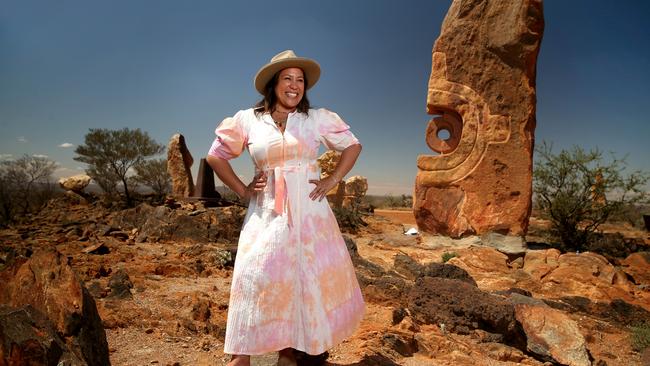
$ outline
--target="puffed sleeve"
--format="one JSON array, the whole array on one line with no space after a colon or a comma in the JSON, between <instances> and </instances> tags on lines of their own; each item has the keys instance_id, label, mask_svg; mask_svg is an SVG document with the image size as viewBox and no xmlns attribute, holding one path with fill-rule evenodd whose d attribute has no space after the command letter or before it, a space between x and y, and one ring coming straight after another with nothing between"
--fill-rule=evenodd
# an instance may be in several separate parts
<instances>
[{"instance_id":1,"label":"puffed sleeve","mask_svg":"<svg viewBox=\"0 0 650 366\"><path fill-rule=\"evenodd\" d=\"M247 134L242 122L241 113L237 113L234 117L229 117L225 119L219 124L215 130L216 137L210 149L208 154L217 157L228 160L235 158L241 154L247 142Z\"/></svg>"},{"instance_id":2,"label":"puffed sleeve","mask_svg":"<svg viewBox=\"0 0 650 366\"><path fill-rule=\"evenodd\" d=\"M359 144L359 141L350 130L350 126L345 123L337 114L326 109L318 109L317 118L318 131L320 135L320 140L330 149L338 151L342 151L348 147L355 144Z\"/></svg>"}]
</instances>

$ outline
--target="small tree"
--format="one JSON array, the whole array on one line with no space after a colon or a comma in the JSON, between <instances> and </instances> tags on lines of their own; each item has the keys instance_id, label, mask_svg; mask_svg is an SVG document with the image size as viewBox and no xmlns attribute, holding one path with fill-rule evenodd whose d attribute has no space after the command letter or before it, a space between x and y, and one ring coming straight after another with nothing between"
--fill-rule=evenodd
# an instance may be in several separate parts
<instances>
[{"instance_id":1,"label":"small tree","mask_svg":"<svg viewBox=\"0 0 650 366\"><path fill-rule=\"evenodd\" d=\"M146 160L136 165L135 166L136 175L133 179L138 183L148 186L153 190L155 194L162 197L163 196L171 191L171 178L167 170L167 159L154 159L152 160Z\"/></svg>"},{"instance_id":2,"label":"small tree","mask_svg":"<svg viewBox=\"0 0 650 366\"><path fill-rule=\"evenodd\" d=\"M553 233L558 236L565 250L582 250L602 223L627 205L638 203L648 196L642 189L650 177L645 172L637 171L625 175L624 170L626 166L625 160L613 158L608 164L603 161L602 153L597 148L588 152L575 145L570 151L562 150L558 155L552 154L552 146L544 143L536 151L538 155L533 175L534 179L533 188L538 206L551 220Z\"/></svg>"},{"instance_id":3,"label":"small tree","mask_svg":"<svg viewBox=\"0 0 650 366\"><path fill-rule=\"evenodd\" d=\"M131 130L126 127L120 130L92 129L85 136L85 143L76 147L74 160L88 164L89 168L86 172L109 194L117 191L117 184L122 183L127 205L131 205L132 201L130 193L130 179L127 175L131 169L149 157L159 154L164 151L164 146L159 144L146 133L139 129Z\"/></svg>"},{"instance_id":4,"label":"small tree","mask_svg":"<svg viewBox=\"0 0 650 366\"><path fill-rule=\"evenodd\" d=\"M97 183L107 196L111 197L115 197L119 195L118 188L118 183L120 182L120 178L113 170L109 164L94 166L90 166L85 172Z\"/></svg>"},{"instance_id":5,"label":"small tree","mask_svg":"<svg viewBox=\"0 0 650 366\"><path fill-rule=\"evenodd\" d=\"M0 202L2 219L7 222L14 221L15 215L25 215L33 211L39 209L53 196L54 192L52 175L57 166L56 162L52 161L45 157L41 157L25 155L16 160L4 161L0 162Z\"/></svg>"}]
</instances>

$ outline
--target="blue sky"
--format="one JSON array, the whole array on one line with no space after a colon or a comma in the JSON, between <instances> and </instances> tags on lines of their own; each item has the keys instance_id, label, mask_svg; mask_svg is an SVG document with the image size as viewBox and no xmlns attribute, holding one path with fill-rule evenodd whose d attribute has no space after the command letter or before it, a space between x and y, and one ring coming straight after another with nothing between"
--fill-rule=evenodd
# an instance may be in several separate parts
<instances>
[{"instance_id":1,"label":"blue sky","mask_svg":"<svg viewBox=\"0 0 650 366\"><path fill-rule=\"evenodd\" d=\"M9 158L27 154L45 155L59 163L58 177L79 173L86 167L72 160L74 147L82 142L89 128L140 128L165 145L174 133L183 133L196 162L205 155L213 139L214 126L225 117L253 105L259 98L251 82L256 72L272 55L291 48L299 55L317 59L323 68L321 79L309 95L313 105L334 110L349 123L365 147L353 173L368 177L371 194L411 193L415 176L417 155L431 153L423 137L430 116L425 114L427 85L431 64L431 49L451 1L434 0L231 1L64 1L4 0L0 20L0 157ZM646 1L550 0L544 2L546 28L538 63L537 85L538 101L536 140L552 142L556 150L574 145L611 151L626 158L632 168L650 171L650 122L645 109L650 103L650 6ZM252 176L252 164L246 155L232 162L236 171L247 179Z\"/></svg>"}]
</instances>

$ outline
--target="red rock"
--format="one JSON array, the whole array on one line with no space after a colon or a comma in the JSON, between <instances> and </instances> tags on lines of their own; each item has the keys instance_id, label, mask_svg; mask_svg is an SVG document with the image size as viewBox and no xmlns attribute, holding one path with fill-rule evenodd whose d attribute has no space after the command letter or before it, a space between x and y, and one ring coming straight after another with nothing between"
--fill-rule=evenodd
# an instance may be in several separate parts
<instances>
[{"instance_id":1,"label":"red rock","mask_svg":"<svg viewBox=\"0 0 650 366\"><path fill-rule=\"evenodd\" d=\"M558 257L558 266L549 273L541 280L542 290L548 293L578 296L586 297L594 301L610 301L617 298L630 302L635 302L632 284L625 278L625 274L618 270L602 256L594 253L587 252L578 254L574 253L566 253Z\"/></svg>"},{"instance_id":2,"label":"red rock","mask_svg":"<svg viewBox=\"0 0 650 366\"><path fill-rule=\"evenodd\" d=\"M459 256L450 259L447 263L457 266L468 272L480 288L493 290L497 289L504 290L508 289L514 286L516 281L510 274L513 270L507 265L508 258L506 255L490 247L471 247L465 250L458 251Z\"/></svg>"},{"instance_id":3,"label":"red rock","mask_svg":"<svg viewBox=\"0 0 650 366\"><path fill-rule=\"evenodd\" d=\"M56 330L64 339L69 348L81 359L91 365L109 365L108 350L105 333L98 314L96 305L92 297L83 286L68 263L66 258L54 250L43 249L35 251L30 259L22 258L0 272L0 303L15 307L29 305L46 315L53 324Z\"/></svg>"},{"instance_id":4,"label":"red rock","mask_svg":"<svg viewBox=\"0 0 650 366\"><path fill-rule=\"evenodd\" d=\"M472 2L454 0L443 23L441 33L434 46L427 102L428 114L440 115L431 121L426 136L427 144L440 156L421 155L417 159L418 170L415 187L414 213L419 227L423 231L456 237L493 232L510 235L522 235L526 232L531 209L532 185L532 163L536 102L535 92L536 62L544 26L541 0ZM438 137L439 130L447 130L451 135L446 141Z\"/></svg>"},{"instance_id":5,"label":"red rock","mask_svg":"<svg viewBox=\"0 0 650 366\"><path fill-rule=\"evenodd\" d=\"M635 283L639 285L650 285L650 252L637 252L629 255L626 259L621 262L622 270L633 278Z\"/></svg>"},{"instance_id":6,"label":"red rock","mask_svg":"<svg viewBox=\"0 0 650 366\"><path fill-rule=\"evenodd\" d=\"M563 313L550 307L526 304L515 304L515 315L517 320L522 326L527 338L527 350L546 358L550 358L563 365L578 366L591 366L584 338L575 322Z\"/></svg>"},{"instance_id":7,"label":"red rock","mask_svg":"<svg viewBox=\"0 0 650 366\"><path fill-rule=\"evenodd\" d=\"M43 313L28 305L19 308L15 308L0 304L0 365L27 365L34 366L65 365L86 365L68 347L64 341L59 336L51 323Z\"/></svg>"},{"instance_id":8,"label":"red rock","mask_svg":"<svg viewBox=\"0 0 650 366\"><path fill-rule=\"evenodd\" d=\"M523 269L526 273L530 274L532 278L538 281L540 280L554 269L558 267L558 259L561 253L556 249L544 250L528 251L525 255Z\"/></svg>"}]
</instances>

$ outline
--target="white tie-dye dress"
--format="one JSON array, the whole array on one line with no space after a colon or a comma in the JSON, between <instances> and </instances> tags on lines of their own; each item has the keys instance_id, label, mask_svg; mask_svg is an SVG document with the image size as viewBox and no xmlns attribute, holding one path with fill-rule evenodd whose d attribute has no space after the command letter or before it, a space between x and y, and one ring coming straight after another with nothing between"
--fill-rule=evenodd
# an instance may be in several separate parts
<instances>
[{"instance_id":1,"label":"white tie-dye dress","mask_svg":"<svg viewBox=\"0 0 650 366\"><path fill-rule=\"evenodd\" d=\"M266 170L268 178L266 188L251 199L240 236L231 287L224 351L230 354L257 355L289 347L313 354L322 353L353 333L363 317L365 306L350 257L335 218L326 200L310 200L309 194L315 186L307 181L320 178L316 160L321 142L331 149L340 151L358 142L346 123L335 113L324 109L310 109L308 114L294 112L289 115L284 134L276 127L269 114L255 115L253 109L239 111L234 117L225 119L216 129L216 138L208 154L227 159L241 155L244 148L248 150L257 171Z\"/></svg>"}]
</instances>

